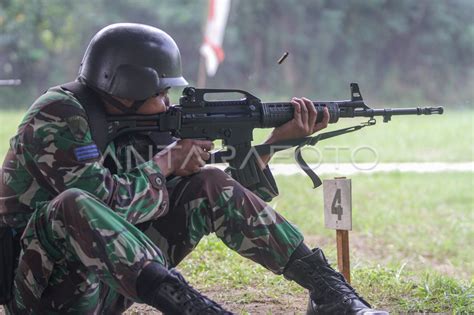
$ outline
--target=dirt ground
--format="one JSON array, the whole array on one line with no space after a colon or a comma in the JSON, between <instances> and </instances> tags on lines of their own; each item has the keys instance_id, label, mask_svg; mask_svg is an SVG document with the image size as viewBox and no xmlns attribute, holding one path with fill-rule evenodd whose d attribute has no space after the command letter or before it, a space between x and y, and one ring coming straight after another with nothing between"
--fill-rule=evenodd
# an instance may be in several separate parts
<instances>
[{"instance_id":1,"label":"dirt ground","mask_svg":"<svg viewBox=\"0 0 474 315\"><path fill-rule=\"evenodd\" d=\"M275 300L270 299L266 300L261 300L257 302L252 302L243 304L235 303L223 303L225 300L225 295L234 295L247 294L252 292L251 288L245 292L237 292L236 290L224 293L216 287L213 291L202 291L205 295L217 301L227 309L237 314L241 314L264 315L264 314L281 315L304 314L306 309L307 297L306 295L296 297L291 297L291 299ZM135 304L124 314L129 315L138 315L161 314L161 313L146 305L140 304Z\"/></svg>"},{"instance_id":2,"label":"dirt ground","mask_svg":"<svg viewBox=\"0 0 474 315\"><path fill-rule=\"evenodd\" d=\"M250 295L252 291L251 287L247 292L237 292L234 290L231 292L227 292L223 294L219 288L215 288L213 291L208 291L202 292L207 296L219 302L227 309L237 314L241 314L245 312L254 315L259 315L270 314L274 315L281 314L281 315L304 314L307 301L307 297L305 296L291 297L291 299L281 300L259 300L261 301L242 304L236 303L222 303L225 299L224 294L230 295L250 293ZM162 313L147 305L141 304L135 304L123 314L128 315L156 315ZM0 305L0 315L5 315L3 308Z\"/></svg>"}]
</instances>

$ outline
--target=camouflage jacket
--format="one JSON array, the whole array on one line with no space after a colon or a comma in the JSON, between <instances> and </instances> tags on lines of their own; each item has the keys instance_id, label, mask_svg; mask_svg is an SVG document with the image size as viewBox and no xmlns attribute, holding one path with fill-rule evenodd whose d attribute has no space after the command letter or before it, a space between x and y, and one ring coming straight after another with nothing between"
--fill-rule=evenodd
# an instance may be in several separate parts
<instances>
[{"instance_id":1,"label":"camouflage jacket","mask_svg":"<svg viewBox=\"0 0 474 315\"><path fill-rule=\"evenodd\" d=\"M150 220L147 214L153 213L157 217L167 212L167 202L161 202L167 198L166 181L158 166L151 160L142 163L130 170L115 172L104 166L103 154L98 149L92 138L85 110L71 92L55 87L37 99L29 109L19 126L16 134L10 139L10 147L0 172L0 226L9 226L19 228L25 226L34 210L41 204L49 201L67 188L79 188L94 195L134 224ZM268 168L262 174L263 186L251 188L265 200L269 200L277 194L273 178ZM143 211L130 213L143 213L137 217L130 217L129 209L143 209ZM115 151L115 144L111 142L105 151L113 155Z\"/></svg>"}]
</instances>

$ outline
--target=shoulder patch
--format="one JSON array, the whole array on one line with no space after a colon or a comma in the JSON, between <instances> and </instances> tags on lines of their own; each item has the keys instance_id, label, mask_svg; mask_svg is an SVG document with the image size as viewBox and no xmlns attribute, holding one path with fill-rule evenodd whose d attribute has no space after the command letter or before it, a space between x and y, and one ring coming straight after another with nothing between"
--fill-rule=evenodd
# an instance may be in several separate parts
<instances>
[{"instance_id":1,"label":"shoulder patch","mask_svg":"<svg viewBox=\"0 0 474 315\"><path fill-rule=\"evenodd\" d=\"M76 140L82 141L85 137L89 128L89 125L86 119L82 116L78 115L73 115L75 116L67 117L66 120L67 124L72 134Z\"/></svg>"},{"instance_id":2,"label":"shoulder patch","mask_svg":"<svg viewBox=\"0 0 474 315\"><path fill-rule=\"evenodd\" d=\"M74 154L77 161L82 161L97 158L101 155L100 154L96 144L90 144L92 145L87 145L78 147L74 149Z\"/></svg>"}]
</instances>

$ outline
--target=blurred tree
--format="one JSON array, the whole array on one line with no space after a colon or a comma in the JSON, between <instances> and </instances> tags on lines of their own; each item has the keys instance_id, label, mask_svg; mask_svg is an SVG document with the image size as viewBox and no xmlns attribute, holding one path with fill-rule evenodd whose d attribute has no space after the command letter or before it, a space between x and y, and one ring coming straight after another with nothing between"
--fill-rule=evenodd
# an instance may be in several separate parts
<instances>
[{"instance_id":1,"label":"blurred tree","mask_svg":"<svg viewBox=\"0 0 474 315\"><path fill-rule=\"evenodd\" d=\"M346 96L349 81L361 82L363 93L385 103L410 104L421 101L456 104L471 102L474 97L474 0L453 0L448 2L439 0L355 0L351 1L335 0L264 0L254 1L234 0L224 40L226 58L215 77L208 79L208 86L242 88L271 97L299 95L322 98L337 98ZM0 78L20 78L24 82L20 88L0 88L0 105L28 104L36 96L48 87L74 78L87 43L96 31L108 24L118 22L135 22L149 24L162 28L174 37L182 52L184 73L191 83L196 81L199 58L198 53L202 38L202 26L207 8L207 0L161 0L158 5L154 0L92 0L74 1L48 0L0 0ZM286 50L291 54L281 65L276 62Z\"/></svg>"}]
</instances>

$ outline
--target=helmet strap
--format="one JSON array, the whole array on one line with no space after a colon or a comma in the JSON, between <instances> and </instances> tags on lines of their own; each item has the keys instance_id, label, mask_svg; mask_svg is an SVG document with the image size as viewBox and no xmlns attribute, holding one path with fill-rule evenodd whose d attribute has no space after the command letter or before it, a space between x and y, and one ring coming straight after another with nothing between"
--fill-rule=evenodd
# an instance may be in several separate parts
<instances>
[{"instance_id":1,"label":"helmet strap","mask_svg":"<svg viewBox=\"0 0 474 315\"><path fill-rule=\"evenodd\" d=\"M126 106L121 102L110 95L106 93L101 92L100 95L104 98L106 102L115 108L119 110L125 114L136 114L136 111L144 104L146 100L142 100L134 101L134 102L130 108Z\"/></svg>"}]
</instances>

